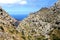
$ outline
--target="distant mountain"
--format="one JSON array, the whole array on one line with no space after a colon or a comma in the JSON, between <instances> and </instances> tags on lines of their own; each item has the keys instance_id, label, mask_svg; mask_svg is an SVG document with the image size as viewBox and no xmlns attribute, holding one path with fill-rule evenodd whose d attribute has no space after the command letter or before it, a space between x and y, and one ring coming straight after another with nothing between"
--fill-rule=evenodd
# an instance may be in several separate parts
<instances>
[{"instance_id":1,"label":"distant mountain","mask_svg":"<svg viewBox=\"0 0 60 40\"><path fill-rule=\"evenodd\" d=\"M0 40L60 40L60 0L57 1L59 2L55 3L55 5L49 8L43 8L36 12L30 14L28 17L21 21L18 21L10 16L9 14L0 7Z\"/></svg>"}]
</instances>

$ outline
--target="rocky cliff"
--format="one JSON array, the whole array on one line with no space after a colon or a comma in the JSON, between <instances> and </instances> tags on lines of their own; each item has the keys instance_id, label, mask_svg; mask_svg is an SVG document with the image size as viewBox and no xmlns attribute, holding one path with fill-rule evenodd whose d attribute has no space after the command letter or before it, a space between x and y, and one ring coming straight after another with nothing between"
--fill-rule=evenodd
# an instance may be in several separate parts
<instances>
[{"instance_id":1,"label":"rocky cliff","mask_svg":"<svg viewBox=\"0 0 60 40\"><path fill-rule=\"evenodd\" d=\"M54 4L55 5L49 8L43 8L36 12L32 13L26 18L24 20L20 21L20 23L16 20L10 16L9 15L8 13L1 8L0 9L0 40L60 40L60 0L59 0Z\"/></svg>"}]
</instances>

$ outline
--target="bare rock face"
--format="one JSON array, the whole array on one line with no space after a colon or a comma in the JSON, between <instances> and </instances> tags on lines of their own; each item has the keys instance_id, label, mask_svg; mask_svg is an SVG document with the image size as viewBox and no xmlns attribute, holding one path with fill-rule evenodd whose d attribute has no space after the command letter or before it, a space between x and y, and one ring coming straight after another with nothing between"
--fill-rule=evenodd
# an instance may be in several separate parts
<instances>
[{"instance_id":1,"label":"bare rock face","mask_svg":"<svg viewBox=\"0 0 60 40\"><path fill-rule=\"evenodd\" d=\"M22 36L26 39L23 40L60 40L60 4L60 0L59 1L59 2L58 2L53 6L50 8L43 8L40 10L36 12L31 14L26 18L20 22L19 26L17 28L18 31L21 32Z\"/></svg>"}]
</instances>

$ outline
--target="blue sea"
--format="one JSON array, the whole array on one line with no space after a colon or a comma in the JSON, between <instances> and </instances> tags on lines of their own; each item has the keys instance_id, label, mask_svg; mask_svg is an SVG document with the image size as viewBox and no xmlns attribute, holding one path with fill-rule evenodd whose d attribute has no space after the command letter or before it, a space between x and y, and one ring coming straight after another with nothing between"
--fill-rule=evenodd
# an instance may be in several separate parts
<instances>
[{"instance_id":1,"label":"blue sea","mask_svg":"<svg viewBox=\"0 0 60 40\"><path fill-rule=\"evenodd\" d=\"M23 19L28 17L28 14L25 14L21 15L11 15L12 17L19 21L23 20Z\"/></svg>"}]
</instances>

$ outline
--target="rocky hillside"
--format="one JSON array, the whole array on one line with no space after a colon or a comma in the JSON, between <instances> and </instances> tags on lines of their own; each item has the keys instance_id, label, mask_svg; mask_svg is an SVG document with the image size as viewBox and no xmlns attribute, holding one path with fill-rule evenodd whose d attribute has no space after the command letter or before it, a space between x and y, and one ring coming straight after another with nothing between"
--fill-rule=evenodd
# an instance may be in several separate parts
<instances>
[{"instance_id":1,"label":"rocky hillside","mask_svg":"<svg viewBox=\"0 0 60 40\"><path fill-rule=\"evenodd\" d=\"M49 8L43 8L36 12L32 13L26 18L20 22L19 22L10 16L9 15L9 14L0 7L0 40L60 40L60 0L57 0L59 1L55 3L54 6L53 6Z\"/></svg>"},{"instance_id":2,"label":"rocky hillside","mask_svg":"<svg viewBox=\"0 0 60 40\"><path fill-rule=\"evenodd\" d=\"M0 40L23 40L19 37L22 36L20 34L16 29L17 25L19 22L10 16L9 15L9 14L0 7Z\"/></svg>"},{"instance_id":3,"label":"rocky hillside","mask_svg":"<svg viewBox=\"0 0 60 40\"><path fill-rule=\"evenodd\" d=\"M19 26L17 28L18 31L21 32L22 35L24 40L60 40L60 0L57 1L59 2L55 3L55 5L49 8L43 8L36 12L32 13L26 18L20 22Z\"/></svg>"},{"instance_id":4,"label":"rocky hillside","mask_svg":"<svg viewBox=\"0 0 60 40\"><path fill-rule=\"evenodd\" d=\"M19 22L13 18L5 11L0 7L0 19L6 21L4 22L8 22L15 26L15 23Z\"/></svg>"}]
</instances>

